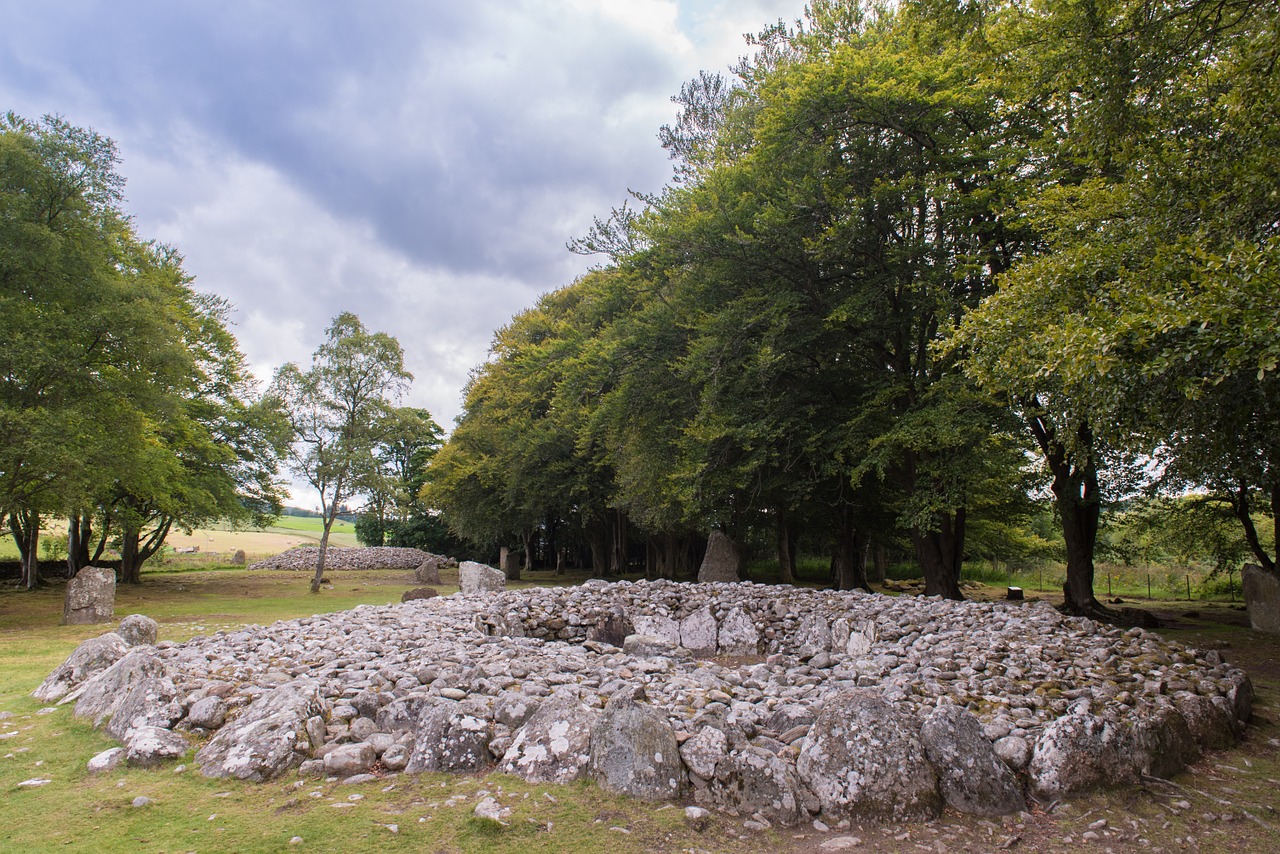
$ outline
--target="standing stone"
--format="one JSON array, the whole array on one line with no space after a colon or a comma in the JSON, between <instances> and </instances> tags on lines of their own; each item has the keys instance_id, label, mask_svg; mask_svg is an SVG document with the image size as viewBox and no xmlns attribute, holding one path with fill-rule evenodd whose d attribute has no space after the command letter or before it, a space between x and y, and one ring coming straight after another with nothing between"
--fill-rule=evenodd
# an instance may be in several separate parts
<instances>
[{"instance_id":1,"label":"standing stone","mask_svg":"<svg viewBox=\"0 0 1280 854\"><path fill-rule=\"evenodd\" d=\"M719 530L715 530L709 535L707 550L697 576L697 582L739 582L738 573L740 558L736 544L729 537Z\"/></svg>"},{"instance_id":2,"label":"standing stone","mask_svg":"<svg viewBox=\"0 0 1280 854\"><path fill-rule=\"evenodd\" d=\"M620 691L611 698L591 731L589 775L605 790L650 801L670 800L678 797L683 779L683 767L675 735L664 714L651 706L637 701L644 696L642 689Z\"/></svg>"},{"instance_id":3,"label":"standing stone","mask_svg":"<svg viewBox=\"0 0 1280 854\"><path fill-rule=\"evenodd\" d=\"M942 808L936 777L927 760L917 732L917 724L887 702L877 690L849 689L827 697L797 760L797 774L817 797L823 814L835 818L892 822L934 819Z\"/></svg>"},{"instance_id":4,"label":"standing stone","mask_svg":"<svg viewBox=\"0 0 1280 854\"><path fill-rule=\"evenodd\" d=\"M407 763L406 772L413 773L429 771L470 772L482 770L493 761L488 746L493 737L493 726L482 707L474 707L468 703L442 700L435 704L424 708L414 734L414 750Z\"/></svg>"},{"instance_id":5,"label":"standing stone","mask_svg":"<svg viewBox=\"0 0 1280 854\"><path fill-rule=\"evenodd\" d=\"M503 772L519 775L529 782L565 784L584 777L590 757L590 742L592 729L601 713L584 706L574 697L560 697L544 703L522 727L503 757L500 768Z\"/></svg>"},{"instance_id":6,"label":"standing stone","mask_svg":"<svg viewBox=\"0 0 1280 854\"><path fill-rule=\"evenodd\" d=\"M114 599L116 580L114 569L99 567L84 567L67 584L62 625L79 625L111 622L114 618Z\"/></svg>"},{"instance_id":7,"label":"standing stone","mask_svg":"<svg viewBox=\"0 0 1280 854\"><path fill-rule=\"evenodd\" d=\"M514 552L507 547L500 547L499 568L506 579L518 579L521 567L520 564L520 556L519 552Z\"/></svg>"},{"instance_id":8,"label":"standing stone","mask_svg":"<svg viewBox=\"0 0 1280 854\"><path fill-rule=\"evenodd\" d=\"M234 552L230 563L235 566L245 566L247 562L247 557L246 553L243 549L239 549Z\"/></svg>"},{"instance_id":9,"label":"standing stone","mask_svg":"<svg viewBox=\"0 0 1280 854\"><path fill-rule=\"evenodd\" d=\"M1280 634L1280 575L1268 572L1255 564L1246 564L1242 572L1243 594L1251 626L1254 630Z\"/></svg>"},{"instance_id":10,"label":"standing stone","mask_svg":"<svg viewBox=\"0 0 1280 854\"><path fill-rule=\"evenodd\" d=\"M505 589L506 577L502 572L486 565L471 561L463 561L459 567L459 583L460 591L464 594L487 592L499 592Z\"/></svg>"},{"instance_id":11,"label":"standing stone","mask_svg":"<svg viewBox=\"0 0 1280 854\"><path fill-rule=\"evenodd\" d=\"M658 615L635 615L631 619L634 629L633 633L643 635L660 638L673 644L681 645L680 623L669 617Z\"/></svg>"},{"instance_id":12,"label":"standing stone","mask_svg":"<svg viewBox=\"0 0 1280 854\"><path fill-rule=\"evenodd\" d=\"M1012 814L1025 808L1025 802L1014 774L1000 758L983 734L980 722L968 711L958 706L943 706L934 710L925 721L921 729L921 738L928 759L938 772L941 792L947 804L961 813L992 817Z\"/></svg>"},{"instance_id":13,"label":"standing stone","mask_svg":"<svg viewBox=\"0 0 1280 854\"><path fill-rule=\"evenodd\" d=\"M432 555L422 562L415 570L415 582L420 585L438 585L442 583L440 577L440 566L441 560L439 557Z\"/></svg>"},{"instance_id":14,"label":"standing stone","mask_svg":"<svg viewBox=\"0 0 1280 854\"><path fill-rule=\"evenodd\" d=\"M74 650L67 660L55 669L31 695L39 701L52 702L60 699L92 677L108 668L127 653L129 647L118 634L112 632L83 642Z\"/></svg>"},{"instance_id":15,"label":"standing stone","mask_svg":"<svg viewBox=\"0 0 1280 854\"><path fill-rule=\"evenodd\" d=\"M158 625L155 620L140 614L132 614L122 620L117 630L117 634L131 647L143 645L155 645L158 634Z\"/></svg>"},{"instance_id":16,"label":"standing stone","mask_svg":"<svg viewBox=\"0 0 1280 854\"><path fill-rule=\"evenodd\" d=\"M685 617L680 623L680 645L693 652L715 653L717 647L718 633L715 619L709 608L705 606Z\"/></svg>"}]
</instances>

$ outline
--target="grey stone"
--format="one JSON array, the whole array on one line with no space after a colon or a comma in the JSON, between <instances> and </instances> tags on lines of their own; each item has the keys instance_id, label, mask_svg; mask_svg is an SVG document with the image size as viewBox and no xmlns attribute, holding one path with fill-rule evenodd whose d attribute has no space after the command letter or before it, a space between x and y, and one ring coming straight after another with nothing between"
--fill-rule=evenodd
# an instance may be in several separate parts
<instances>
[{"instance_id":1,"label":"grey stone","mask_svg":"<svg viewBox=\"0 0 1280 854\"><path fill-rule=\"evenodd\" d=\"M824 815L855 820L903 821L931 819L940 812L941 804L935 774L927 760L913 721L889 704L878 691L868 689L849 689L827 697L797 760L797 774L817 797Z\"/></svg>"},{"instance_id":2,"label":"grey stone","mask_svg":"<svg viewBox=\"0 0 1280 854\"><path fill-rule=\"evenodd\" d=\"M485 797L477 803L473 810L473 814L476 818L497 823L505 826L512 812L510 808L504 807L492 797Z\"/></svg>"},{"instance_id":3,"label":"grey stone","mask_svg":"<svg viewBox=\"0 0 1280 854\"><path fill-rule=\"evenodd\" d=\"M246 552L242 549L237 549L233 554L231 561L232 566L245 566L247 562L247 557Z\"/></svg>"},{"instance_id":4,"label":"grey stone","mask_svg":"<svg viewBox=\"0 0 1280 854\"><path fill-rule=\"evenodd\" d=\"M742 656L757 654L759 650L760 637L755 625L751 619L741 607L736 607L730 610L718 627L717 647L721 653Z\"/></svg>"},{"instance_id":5,"label":"grey stone","mask_svg":"<svg viewBox=\"0 0 1280 854\"><path fill-rule=\"evenodd\" d=\"M434 555L426 558L414 571L414 575L415 583L422 585L437 585L441 584L440 572L441 559Z\"/></svg>"},{"instance_id":6,"label":"grey stone","mask_svg":"<svg viewBox=\"0 0 1280 854\"><path fill-rule=\"evenodd\" d=\"M793 767L771 752L760 747L751 745L740 750L736 750L717 763L715 776L705 795L714 806L736 813L766 817L770 822L792 827L808 819L808 814L804 807L805 795Z\"/></svg>"},{"instance_id":7,"label":"grey stone","mask_svg":"<svg viewBox=\"0 0 1280 854\"><path fill-rule=\"evenodd\" d=\"M495 721L514 730L522 727L536 711L541 701L525 694L513 691L505 691L498 696L493 705L493 716Z\"/></svg>"},{"instance_id":8,"label":"grey stone","mask_svg":"<svg viewBox=\"0 0 1280 854\"><path fill-rule=\"evenodd\" d=\"M88 679L103 671L126 654L129 647L117 633L110 633L82 642L63 663L50 673L36 690L31 693L33 697L43 702L51 702L61 699Z\"/></svg>"},{"instance_id":9,"label":"grey stone","mask_svg":"<svg viewBox=\"0 0 1280 854\"><path fill-rule=\"evenodd\" d=\"M225 700L216 696L207 696L192 704L187 713L186 722L189 726L212 730L218 729L225 723L229 710L229 706Z\"/></svg>"},{"instance_id":10,"label":"grey stone","mask_svg":"<svg viewBox=\"0 0 1280 854\"><path fill-rule=\"evenodd\" d=\"M190 746L185 737L166 728L149 726L143 726L129 730L125 745L127 762L132 766L143 767L154 767L168 761L179 758L186 753Z\"/></svg>"},{"instance_id":11,"label":"grey stone","mask_svg":"<svg viewBox=\"0 0 1280 854\"><path fill-rule=\"evenodd\" d=\"M635 627L624 613L612 612L605 615L589 628L587 634L587 640L608 644L612 646L622 646L627 637L636 633Z\"/></svg>"},{"instance_id":12,"label":"grey stone","mask_svg":"<svg viewBox=\"0 0 1280 854\"><path fill-rule=\"evenodd\" d=\"M989 741L983 736L981 724L970 712L957 706L943 706L936 709L923 723L920 735L926 756L938 774L940 790L947 805L961 813L990 817L1008 815L1025 809L1026 804L1014 775L1008 766L1000 760Z\"/></svg>"},{"instance_id":13,"label":"grey stone","mask_svg":"<svg viewBox=\"0 0 1280 854\"><path fill-rule=\"evenodd\" d=\"M740 553L734 541L721 531L715 530L709 535L707 550L699 569L697 579L700 583L717 582L739 582Z\"/></svg>"},{"instance_id":14,"label":"grey stone","mask_svg":"<svg viewBox=\"0 0 1280 854\"><path fill-rule=\"evenodd\" d=\"M705 726L679 746L680 756L690 771L698 776L709 780L715 776L717 765L728 757L729 751L728 739L721 729L711 726Z\"/></svg>"},{"instance_id":15,"label":"grey stone","mask_svg":"<svg viewBox=\"0 0 1280 854\"><path fill-rule=\"evenodd\" d=\"M136 685L148 678L166 679L170 677L170 670L153 647L135 647L107 668L86 681L75 691L65 697L62 702L76 701L74 716L90 719L94 726L100 726L113 715Z\"/></svg>"},{"instance_id":16,"label":"grey stone","mask_svg":"<svg viewBox=\"0 0 1280 854\"><path fill-rule=\"evenodd\" d=\"M435 705L424 707L414 734L414 749L406 767L406 772L439 771L469 772L481 770L492 762L488 745L493 736L492 724L480 709L453 701L438 701Z\"/></svg>"},{"instance_id":17,"label":"grey stone","mask_svg":"<svg viewBox=\"0 0 1280 854\"><path fill-rule=\"evenodd\" d=\"M308 718L324 714L324 701L315 682L298 680L267 691L251 703L239 717L224 725L196 756L204 774L210 777L231 777L259 782L273 779L307 759L312 748L306 726Z\"/></svg>"},{"instance_id":18,"label":"grey stone","mask_svg":"<svg viewBox=\"0 0 1280 854\"><path fill-rule=\"evenodd\" d=\"M1280 634L1280 574L1268 572L1261 567L1253 564L1246 564L1242 571L1243 594L1251 626L1254 630Z\"/></svg>"},{"instance_id":19,"label":"grey stone","mask_svg":"<svg viewBox=\"0 0 1280 854\"><path fill-rule=\"evenodd\" d=\"M65 625L79 625L111 622L114 618L114 599L116 580L114 569L99 567L84 567L68 582L64 602L64 614L61 622Z\"/></svg>"},{"instance_id":20,"label":"grey stone","mask_svg":"<svg viewBox=\"0 0 1280 854\"><path fill-rule=\"evenodd\" d=\"M1031 745L1023 737L1010 735L999 738L993 743L993 748L997 756L1012 770L1020 773L1026 769L1031 759L1032 753Z\"/></svg>"},{"instance_id":21,"label":"grey stone","mask_svg":"<svg viewBox=\"0 0 1280 854\"><path fill-rule=\"evenodd\" d=\"M714 653L717 648L718 633L715 618L708 607L703 607L687 615L680 623L680 645L693 652Z\"/></svg>"},{"instance_id":22,"label":"grey stone","mask_svg":"<svg viewBox=\"0 0 1280 854\"><path fill-rule=\"evenodd\" d=\"M435 588L429 587L417 588L407 591L401 595L401 602L406 602L422 600L434 598L438 596L438 592Z\"/></svg>"},{"instance_id":23,"label":"grey stone","mask_svg":"<svg viewBox=\"0 0 1280 854\"><path fill-rule=\"evenodd\" d=\"M123 742L131 730L143 727L169 728L183 716L182 707L176 702L177 688L170 678L146 677L134 684L116 707L105 727L107 733Z\"/></svg>"},{"instance_id":24,"label":"grey stone","mask_svg":"<svg viewBox=\"0 0 1280 854\"><path fill-rule=\"evenodd\" d=\"M101 752L90 759L87 765L87 770L91 773L103 773L113 770L121 765L126 760L126 750L121 747L114 747Z\"/></svg>"},{"instance_id":25,"label":"grey stone","mask_svg":"<svg viewBox=\"0 0 1280 854\"><path fill-rule=\"evenodd\" d=\"M592 728L600 716L600 712L586 707L573 697L559 697L543 703L521 728L502 758L499 770L520 776L530 782L567 783L585 776L590 756Z\"/></svg>"},{"instance_id":26,"label":"grey stone","mask_svg":"<svg viewBox=\"0 0 1280 854\"><path fill-rule=\"evenodd\" d=\"M1152 714L1140 717L1135 724L1133 737L1136 763L1139 769L1146 773L1163 778L1171 777L1200 758L1201 752L1184 716L1176 706L1159 708Z\"/></svg>"},{"instance_id":27,"label":"grey stone","mask_svg":"<svg viewBox=\"0 0 1280 854\"><path fill-rule=\"evenodd\" d=\"M672 643L668 640L654 636L633 634L626 637L621 645L626 654L640 658L659 657L688 657L688 651Z\"/></svg>"},{"instance_id":28,"label":"grey stone","mask_svg":"<svg viewBox=\"0 0 1280 854\"><path fill-rule=\"evenodd\" d=\"M344 744L325 754L323 760L326 773L344 778L367 772L372 768L377 759L376 752L370 744L362 743Z\"/></svg>"},{"instance_id":29,"label":"grey stone","mask_svg":"<svg viewBox=\"0 0 1280 854\"><path fill-rule=\"evenodd\" d=\"M625 691L614 695L591 730L589 774L604 790L650 801L669 800L678 797L685 777L674 732L663 715L651 706L637 701L642 692Z\"/></svg>"},{"instance_id":30,"label":"grey stone","mask_svg":"<svg viewBox=\"0 0 1280 854\"><path fill-rule=\"evenodd\" d=\"M680 623L670 617L658 615L634 615L631 619L635 634L656 637L676 645L681 645Z\"/></svg>"},{"instance_id":31,"label":"grey stone","mask_svg":"<svg viewBox=\"0 0 1280 854\"><path fill-rule=\"evenodd\" d=\"M1127 730L1118 725L1087 713L1072 713L1055 720L1046 727L1036 742L1028 769L1032 788L1036 795L1046 800L1105 786L1136 782L1139 770L1132 737Z\"/></svg>"},{"instance_id":32,"label":"grey stone","mask_svg":"<svg viewBox=\"0 0 1280 854\"><path fill-rule=\"evenodd\" d=\"M390 771L400 771L405 769L411 756L411 751L409 747L405 745L397 743L389 747L381 756L381 760L385 768Z\"/></svg>"},{"instance_id":33,"label":"grey stone","mask_svg":"<svg viewBox=\"0 0 1280 854\"><path fill-rule=\"evenodd\" d=\"M1188 691L1174 693L1173 701L1185 719L1189 729L1198 744L1208 751L1229 748L1235 741L1232 717L1228 711L1208 697L1198 695Z\"/></svg>"},{"instance_id":34,"label":"grey stone","mask_svg":"<svg viewBox=\"0 0 1280 854\"><path fill-rule=\"evenodd\" d=\"M132 614L122 619L116 633L131 647L143 645L155 645L158 634L158 625L156 621L144 615L138 614Z\"/></svg>"},{"instance_id":35,"label":"grey stone","mask_svg":"<svg viewBox=\"0 0 1280 854\"><path fill-rule=\"evenodd\" d=\"M459 584L460 592L465 594L499 592L505 589L506 577L502 572L486 565L471 561L465 561L459 564Z\"/></svg>"}]
</instances>

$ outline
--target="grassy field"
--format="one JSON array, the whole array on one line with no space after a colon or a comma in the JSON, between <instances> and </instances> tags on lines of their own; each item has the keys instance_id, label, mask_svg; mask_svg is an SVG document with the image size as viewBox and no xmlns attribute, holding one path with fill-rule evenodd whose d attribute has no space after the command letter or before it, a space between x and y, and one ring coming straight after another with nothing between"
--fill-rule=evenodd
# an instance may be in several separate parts
<instances>
[{"instance_id":1,"label":"grassy field","mask_svg":"<svg viewBox=\"0 0 1280 854\"><path fill-rule=\"evenodd\" d=\"M534 785L502 775L388 777L375 783L351 786L291 775L267 785L205 779L190 760L155 770L127 768L95 777L86 773L86 760L114 743L61 707L47 713L28 693L81 641L102 632L102 627L60 627L62 588L56 584L32 593L0 588L0 716L0 836L0 851L173 852L373 851L602 851L810 851L830 836L806 826L749 833L740 817L717 815L705 830L688 827L681 809L611 797L587 783L565 787ZM1170 637L1214 648L1251 671L1259 692L1255 725L1237 749L1212 754L1169 784L1154 783L1108 794L1083 797L1009 821L975 819L948 812L939 821L911 826L854 827L836 833L859 837L862 851L993 850L1003 847L1044 852L1076 850L1089 826L1106 818L1110 850L1177 850L1265 852L1280 850L1276 794L1280 789L1280 728L1275 720L1280 694L1280 640L1249 631L1231 608L1209 604L1188 617L1185 610L1161 610ZM306 573L261 572L225 567L198 571L152 571L141 585L119 588L116 614L145 613L161 622L160 639L182 641L196 634L372 604L394 603L414 583L408 572L340 572L320 594L308 594ZM473 805L488 793L515 810L507 828L474 819ZM559 582L551 573L532 573L525 584ZM997 597L1003 589L993 587L970 590L975 596ZM48 779L44 786L20 786L23 781ZM146 806L132 806L138 796L152 799ZM446 574L442 594L455 590Z\"/></svg>"}]
</instances>

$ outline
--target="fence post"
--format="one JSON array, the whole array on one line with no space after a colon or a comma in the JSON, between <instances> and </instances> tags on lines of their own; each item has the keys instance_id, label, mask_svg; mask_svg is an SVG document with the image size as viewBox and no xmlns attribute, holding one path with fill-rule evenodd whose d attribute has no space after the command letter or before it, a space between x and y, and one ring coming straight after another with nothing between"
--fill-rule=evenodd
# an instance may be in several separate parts
<instances>
[{"instance_id":1,"label":"fence post","mask_svg":"<svg viewBox=\"0 0 1280 854\"><path fill-rule=\"evenodd\" d=\"M1152 600L1151 579L1150 573L1147 573L1147 582L1148 596L1148 600Z\"/></svg>"},{"instance_id":2,"label":"fence post","mask_svg":"<svg viewBox=\"0 0 1280 854\"><path fill-rule=\"evenodd\" d=\"M1191 590L1189 574L1186 575L1187 596L1188 602L1192 601L1191 598Z\"/></svg>"}]
</instances>

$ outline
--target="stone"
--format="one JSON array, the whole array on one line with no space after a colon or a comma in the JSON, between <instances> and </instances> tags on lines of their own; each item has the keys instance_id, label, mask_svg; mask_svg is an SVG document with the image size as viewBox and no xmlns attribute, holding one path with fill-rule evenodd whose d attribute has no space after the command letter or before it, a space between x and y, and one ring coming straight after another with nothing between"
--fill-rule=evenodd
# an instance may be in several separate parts
<instances>
[{"instance_id":1,"label":"stone","mask_svg":"<svg viewBox=\"0 0 1280 854\"><path fill-rule=\"evenodd\" d=\"M498 696L493 705L493 716L495 721L514 730L520 728L529 720L539 707L540 701L525 694L513 691L504 691Z\"/></svg>"},{"instance_id":2,"label":"stone","mask_svg":"<svg viewBox=\"0 0 1280 854\"><path fill-rule=\"evenodd\" d=\"M1251 627L1255 630L1271 633L1280 633L1280 574L1269 572L1254 564L1245 564L1242 573L1243 595Z\"/></svg>"},{"instance_id":3,"label":"stone","mask_svg":"<svg viewBox=\"0 0 1280 854\"><path fill-rule=\"evenodd\" d=\"M750 745L740 750L736 750L717 763L714 778L709 788L707 798L715 807L735 813L766 817L769 822L792 827L808 819L808 813L804 806L805 794L792 766L773 753L761 747Z\"/></svg>"},{"instance_id":4,"label":"stone","mask_svg":"<svg viewBox=\"0 0 1280 854\"><path fill-rule=\"evenodd\" d=\"M935 773L927 761L915 722L888 703L877 689L849 689L827 696L797 760L797 775L817 797L823 814L838 818L892 822L932 819L940 814L941 804Z\"/></svg>"},{"instance_id":5,"label":"stone","mask_svg":"<svg viewBox=\"0 0 1280 854\"><path fill-rule=\"evenodd\" d=\"M122 637L113 632L82 642L65 661L51 672L31 696L43 702L51 702L59 700L90 678L105 670L126 654L128 646Z\"/></svg>"},{"instance_id":6,"label":"stone","mask_svg":"<svg viewBox=\"0 0 1280 854\"><path fill-rule=\"evenodd\" d=\"M90 759L87 765L87 770L93 774L109 772L123 764L126 758L126 750L121 747L114 747L101 752Z\"/></svg>"},{"instance_id":7,"label":"stone","mask_svg":"<svg viewBox=\"0 0 1280 854\"><path fill-rule=\"evenodd\" d=\"M502 572L505 578L510 579L518 579L521 568L520 555L518 551L513 551L507 547L500 548L498 569Z\"/></svg>"},{"instance_id":8,"label":"stone","mask_svg":"<svg viewBox=\"0 0 1280 854\"><path fill-rule=\"evenodd\" d=\"M1171 777L1200 758L1201 752L1184 716L1176 706L1159 708L1152 714L1142 717L1136 722L1134 730L1134 757L1138 768L1144 773L1163 778Z\"/></svg>"},{"instance_id":9,"label":"stone","mask_svg":"<svg viewBox=\"0 0 1280 854\"><path fill-rule=\"evenodd\" d=\"M129 730L125 743L126 759L131 766L151 768L180 757L186 753L190 746L185 737L166 728L150 726L142 726Z\"/></svg>"},{"instance_id":10,"label":"stone","mask_svg":"<svg viewBox=\"0 0 1280 854\"><path fill-rule=\"evenodd\" d=\"M224 725L194 757L205 775L211 777L229 777L260 782L274 779L307 759L313 747L305 725L310 717L324 714L324 701L317 684L308 680L299 680L268 690L251 703L239 717Z\"/></svg>"},{"instance_id":11,"label":"stone","mask_svg":"<svg viewBox=\"0 0 1280 854\"><path fill-rule=\"evenodd\" d=\"M136 685L149 678L166 679L171 676L170 670L153 647L143 646L133 648L109 667L86 681L75 691L63 698L62 702L76 701L74 712L76 717L90 719L96 728L112 717Z\"/></svg>"},{"instance_id":12,"label":"stone","mask_svg":"<svg viewBox=\"0 0 1280 854\"><path fill-rule=\"evenodd\" d=\"M795 639L797 646L796 654L802 658L811 658L820 653L825 653L831 649L831 631L829 621L823 616L819 614L808 613L801 616L799 623L795 632Z\"/></svg>"},{"instance_id":13,"label":"stone","mask_svg":"<svg viewBox=\"0 0 1280 854\"><path fill-rule=\"evenodd\" d=\"M653 636L633 634L626 637L622 643L622 647L625 654L639 658L662 657L688 657L688 651L681 647L665 639Z\"/></svg>"},{"instance_id":14,"label":"stone","mask_svg":"<svg viewBox=\"0 0 1280 854\"><path fill-rule=\"evenodd\" d=\"M473 810L473 814L476 818L496 823L505 826L512 812L510 808L503 807L494 797L485 797L477 803Z\"/></svg>"},{"instance_id":15,"label":"stone","mask_svg":"<svg viewBox=\"0 0 1280 854\"><path fill-rule=\"evenodd\" d=\"M594 625L589 628L587 634L587 640L611 645L617 647L621 647L627 637L636 633L636 629L628 617L622 613L613 612L604 616Z\"/></svg>"},{"instance_id":16,"label":"stone","mask_svg":"<svg viewBox=\"0 0 1280 854\"><path fill-rule=\"evenodd\" d=\"M119 740L125 741L130 731L142 727L155 727L168 729L183 716L183 709L176 701L178 691L172 680L167 677L146 677L134 684L116 707L105 727L107 733Z\"/></svg>"},{"instance_id":17,"label":"stone","mask_svg":"<svg viewBox=\"0 0 1280 854\"><path fill-rule=\"evenodd\" d=\"M618 692L609 701L591 731L589 771L592 778L606 791L650 801L672 800L678 797L684 777L684 772L675 735L665 716L652 706L638 702L644 691L638 689Z\"/></svg>"},{"instance_id":18,"label":"stone","mask_svg":"<svg viewBox=\"0 0 1280 854\"><path fill-rule=\"evenodd\" d=\"M400 771L405 769L411 756L411 751L409 747L405 745L397 743L389 747L380 757L384 767L389 771Z\"/></svg>"},{"instance_id":19,"label":"stone","mask_svg":"<svg viewBox=\"0 0 1280 854\"><path fill-rule=\"evenodd\" d=\"M717 626L714 616L709 607L703 607L687 615L680 623L680 645L695 653L714 653L717 648L718 635Z\"/></svg>"},{"instance_id":20,"label":"stone","mask_svg":"<svg viewBox=\"0 0 1280 854\"><path fill-rule=\"evenodd\" d=\"M1078 712L1063 716L1047 725L1036 742L1028 769L1032 790L1042 800L1052 800L1071 794L1101 787L1135 782L1139 777L1132 736L1118 725L1084 712Z\"/></svg>"},{"instance_id":21,"label":"stone","mask_svg":"<svg viewBox=\"0 0 1280 854\"><path fill-rule=\"evenodd\" d=\"M1198 695L1188 691L1180 691L1173 695L1174 704L1185 720L1192 735L1198 744L1206 750L1216 750L1228 748L1235 742L1232 717L1228 711L1208 697Z\"/></svg>"},{"instance_id":22,"label":"stone","mask_svg":"<svg viewBox=\"0 0 1280 854\"><path fill-rule=\"evenodd\" d=\"M459 584L460 592L464 594L499 592L505 590L506 576L500 571L483 564L471 561L465 561L459 564Z\"/></svg>"},{"instance_id":23,"label":"stone","mask_svg":"<svg viewBox=\"0 0 1280 854\"><path fill-rule=\"evenodd\" d=\"M993 747L996 754L1012 771L1021 772L1027 768L1032 756L1032 747L1023 737L1010 735L1001 737L994 742Z\"/></svg>"},{"instance_id":24,"label":"stone","mask_svg":"<svg viewBox=\"0 0 1280 854\"><path fill-rule=\"evenodd\" d=\"M636 615L631 618L634 634L656 637L675 645L681 645L680 623L670 617L658 615Z\"/></svg>"},{"instance_id":25,"label":"stone","mask_svg":"<svg viewBox=\"0 0 1280 854\"><path fill-rule=\"evenodd\" d=\"M697 579L699 583L718 582L735 583L739 581L740 554L734 541L721 531L715 530L709 535L707 550L699 569Z\"/></svg>"},{"instance_id":26,"label":"stone","mask_svg":"<svg viewBox=\"0 0 1280 854\"><path fill-rule=\"evenodd\" d=\"M437 585L441 584L440 572L441 558L432 554L414 569L414 581L420 585Z\"/></svg>"},{"instance_id":27,"label":"stone","mask_svg":"<svg viewBox=\"0 0 1280 854\"><path fill-rule=\"evenodd\" d=\"M154 802L151 798L144 796L138 796L133 799L132 804L132 808L140 808L145 807Z\"/></svg>"},{"instance_id":28,"label":"stone","mask_svg":"<svg viewBox=\"0 0 1280 854\"><path fill-rule=\"evenodd\" d=\"M729 754L729 746L727 737L721 729L711 726L705 726L679 746L680 755L690 772L708 780L714 777L719 763L727 759Z\"/></svg>"},{"instance_id":29,"label":"stone","mask_svg":"<svg viewBox=\"0 0 1280 854\"><path fill-rule=\"evenodd\" d=\"M335 749L325 754L323 758L325 773L344 778L368 772L373 766L377 759L376 753L373 747L365 742L340 745Z\"/></svg>"},{"instance_id":30,"label":"stone","mask_svg":"<svg viewBox=\"0 0 1280 854\"><path fill-rule=\"evenodd\" d=\"M67 584L62 625L79 625L111 622L114 618L114 601L116 578L114 569L102 567L84 567Z\"/></svg>"},{"instance_id":31,"label":"stone","mask_svg":"<svg viewBox=\"0 0 1280 854\"><path fill-rule=\"evenodd\" d=\"M704 831L710 822L711 816L709 811L700 807L694 806L687 806L684 811L685 818L690 827L696 831Z\"/></svg>"},{"instance_id":32,"label":"stone","mask_svg":"<svg viewBox=\"0 0 1280 854\"><path fill-rule=\"evenodd\" d=\"M487 746L493 737L493 727L482 709L463 703L443 700L424 708L414 733L414 748L405 770L410 773L429 771L472 772L482 770L493 761Z\"/></svg>"},{"instance_id":33,"label":"stone","mask_svg":"<svg viewBox=\"0 0 1280 854\"><path fill-rule=\"evenodd\" d=\"M155 620L140 614L132 614L124 618L117 629L117 633L129 647L144 645L155 645L158 634L158 625Z\"/></svg>"},{"instance_id":34,"label":"stone","mask_svg":"<svg viewBox=\"0 0 1280 854\"><path fill-rule=\"evenodd\" d=\"M428 599L438 596L438 592L435 588L429 587L417 588L404 592L401 597L401 602L407 602Z\"/></svg>"},{"instance_id":35,"label":"stone","mask_svg":"<svg viewBox=\"0 0 1280 854\"><path fill-rule=\"evenodd\" d=\"M215 696L207 696L192 704L188 710L185 721L188 726L197 727L208 730L215 730L219 728L225 723L229 710L229 706L223 698Z\"/></svg>"},{"instance_id":36,"label":"stone","mask_svg":"<svg viewBox=\"0 0 1280 854\"><path fill-rule=\"evenodd\" d=\"M961 813L990 817L1009 815L1025 809L1026 803L1013 772L997 755L991 743L984 737L979 720L961 706L940 706L926 718L921 728L920 736L927 758L938 774L940 791L947 805Z\"/></svg>"},{"instance_id":37,"label":"stone","mask_svg":"<svg viewBox=\"0 0 1280 854\"><path fill-rule=\"evenodd\" d=\"M231 561L231 565L236 566L245 566L247 562L247 557L246 552L242 549L237 549L233 554Z\"/></svg>"},{"instance_id":38,"label":"stone","mask_svg":"<svg viewBox=\"0 0 1280 854\"><path fill-rule=\"evenodd\" d=\"M719 625L716 644L720 652L731 655L744 656L758 654L760 637L753 621L741 607L732 608Z\"/></svg>"},{"instance_id":39,"label":"stone","mask_svg":"<svg viewBox=\"0 0 1280 854\"><path fill-rule=\"evenodd\" d=\"M585 776L590 757L591 731L600 716L599 710L588 708L575 697L561 697L544 702L520 729L500 762L500 771L520 776L532 783L568 783Z\"/></svg>"}]
</instances>

